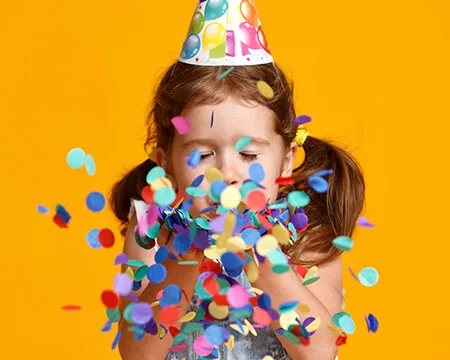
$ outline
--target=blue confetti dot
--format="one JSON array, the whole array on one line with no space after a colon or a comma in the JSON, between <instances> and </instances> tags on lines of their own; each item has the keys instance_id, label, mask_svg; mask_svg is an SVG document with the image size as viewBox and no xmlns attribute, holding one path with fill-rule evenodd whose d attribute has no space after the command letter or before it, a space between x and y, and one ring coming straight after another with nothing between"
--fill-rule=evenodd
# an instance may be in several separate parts
<instances>
[{"instance_id":1,"label":"blue confetti dot","mask_svg":"<svg viewBox=\"0 0 450 360\"><path fill-rule=\"evenodd\" d=\"M204 333L205 338L208 343L214 346L220 346L224 341L224 333L223 328L217 325L211 325L206 328L206 329Z\"/></svg>"},{"instance_id":2,"label":"blue confetti dot","mask_svg":"<svg viewBox=\"0 0 450 360\"><path fill-rule=\"evenodd\" d=\"M177 233L173 239L173 247L174 251L178 254L183 254L187 252L190 249L192 242L188 234L186 235L182 233Z\"/></svg>"},{"instance_id":3,"label":"blue confetti dot","mask_svg":"<svg viewBox=\"0 0 450 360\"><path fill-rule=\"evenodd\" d=\"M72 148L68 153L66 159L69 166L73 169L77 169L82 167L85 163L85 158L86 156L84 151L80 148Z\"/></svg>"},{"instance_id":4,"label":"blue confetti dot","mask_svg":"<svg viewBox=\"0 0 450 360\"><path fill-rule=\"evenodd\" d=\"M242 230L241 236L244 241L247 245L252 246L256 245L256 244L261 236L259 232L255 229L249 228Z\"/></svg>"},{"instance_id":5,"label":"blue confetti dot","mask_svg":"<svg viewBox=\"0 0 450 360\"><path fill-rule=\"evenodd\" d=\"M100 231L99 229L93 229L89 231L86 237L87 242L90 247L95 249L100 248L102 247L98 239L98 235Z\"/></svg>"},{"instance_id":6,"label":"blue confetti dot","mask_svg":"<svg viewBox=\"0 0 450 360\"><path fill-rule=\"evenodd\" d=\"M204 178L204 175L202 174L200 175L196 178L194 180L191 185L191 187L198 187L202 182Z\"/></svg>"},{"instance_id":7,"label":"blue confetti dot","mask_svg":"<svg viewBox=\"0 0 450 360\"><path fill-rule=\"evenodd\" d=\"M312 176L308 178L308 182L311 187L315 191L318 193L323 193L327 191L329 186L327 181L321 177L317 176Z\"/></svg>"},{"instance_id":8,"label":"blue confetti dot","mask_svg":"<svg viewBox=\"0 0 450 360\"><path fill-rule=\"evenodd\" d=\"M166 260L169 254L169 250L167 246L161 246L157 251L154 258L156 263L161 263L165 260Z\"/></svg>"},{"instance_id":9,"label":"blue confetti dot","mask_svg":"<svg viewBox=\"0 0 450 360\"><path fill-rule=\"evenodd\" d=\"M94 160L92 156L93 155L88 154L85 158L85 165L87 173L92 176L95 174L96 168Z\"/></svg>"},{"instance_id":10,"label":"blue confetti dot","mask_svg":"<svg viewBox=\"0 0 450 360\"><path fill-rule=\"evenodd\" d=\"M179 303L181 301L182 295L181 289L176 285L174 284L170 284L166 286L166 287L163 291L163 297L166 303L170 304L171 305L175 305Z\"/></svg>"},{"instance_id":11,"label":"blue confetti dot","mask_svg":"<svg viewBox=\"0 0 450 360\"><path fill-rule=\"evenodd\" d=\"M261 164L257 162L253 162L249 167L249 169L248 170L250 179L255 182L258 183L264 180L265 176L264 170L262 165Z\"/></svg>"},{"instance_id":12,"label":"blue confetti dot","mask_svg":"<svg viewBox=\"0 0 450 360\"><path fill-rule=\"evenodd\" d=\"M89 193L86 199L86 204L89 210L93 211L94 212L99 212L104 209L106 203L105 198L100 192L93 192Z\"/></svg>"},{"instance_id":13,"label":"blue confetti dot","mask_svg":"<svg viewBox=\"0 0 450 360\"><path fill-rule=\"evenodd\" d=\"M238 276L242 272L242 268L241 261L237 254L233 252L225 252L221 257L221 261L227 272L230 276L234 277Z\"/></svg>"},{"instance_id":14,"label":"blue confetti dot","mask_svg":"<svg viewBox=\"0 0 450 360\"><path fill-rule=\"evenodd\" d=\"M158 284L162 283L165 279L167 275L167 270L164 265L160 264L154 264L148 268L147 276L150 282L154 284Z\"/></svg>"},{"instance_id":15,"label":"blue confetti dot","mask_svg":"<svg viewBox=\"0 0 450 360\"><path fill-rule=\"evenodd\" d=\"M135 291L139 290L142 286L142 281L133 281L132 288L133 291Z\"/></svg>"},{"instance_id":16,"label":"blue confetti dot","mask_svg":"<svg viewBox=\"0 0 450 360\"><path fill-rule=\"evenodd\" d=\"M46 207L42 205L38 205L37 209L39 213L47 215L45 214L49 214L49 211L47 207L46 209Z\"/></svg>"},{"instance_id":17,"label":"blue confetti dot","mask_svg":"<svg viewBox=\"0 0 450 360\"><path fill-rule=\"evenodd\" d=\"M271 300L270 296L266 293L263 293L258 299L258 306L266 310L270 309L271 305Z\"/></svg>"},{"instance_id":18,"label":"blue confetti dot","mask_svg":"<svg viewBox=\"0 0 450 360\"><path fill-rule=\"evenodd\" d=\"M194 149L189 156L187 163L189 168L196 168L199 164L201 159L201 155L199 151L196 149Z\"/></svg>"}]
</instances>

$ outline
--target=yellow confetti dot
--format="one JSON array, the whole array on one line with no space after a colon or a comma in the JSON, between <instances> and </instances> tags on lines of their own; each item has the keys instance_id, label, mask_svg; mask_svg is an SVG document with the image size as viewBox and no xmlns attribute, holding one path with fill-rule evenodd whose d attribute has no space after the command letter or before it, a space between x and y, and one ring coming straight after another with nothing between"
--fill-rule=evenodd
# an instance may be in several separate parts
<instances>
[{"instance_id":1,"label":"yellow confetti dot","mask_svg":"<svg viewBox=\"0 0 450 360\"><path fill-rule=\"evenodd\" d=\"M316 266L312 266L314 267L311 267L305 275L305 280L318 275L318 267Z\"/></svg>"},{"instance_id":2,"label":"yellow confetti dot","mask_svg":"<svg viewBox=\"0 0 450 360\"><path fill-rule=\"evenodd\" d=\"M297 310L301 311L302 312L306 312L306 313L310 312L310 309L308 305L304 304L299 304L297 308Z\"/></svg>"},{"instance_id":3,"label":"yellow confetti dot","mask_svg":"<svg viewBox=\"0 0 450 360\"><path fill-rule=\"evenodd\" d=\"M235 251L241 251L246 250L251 248L251 246L248 246L243 239L239 236L232 236L234 237L230 237L227 242L225 247L230 250Z\"/></svg>"},{"instance_id":4,"label":"yellow confetti dot","mask_svg":"<svg viewBox=\"0 0 450 360\"><path fill-rule=\"evenodd\" d=\"M257 336L257 332L256 331L250 322L246 319L244 319L244 323L248 328L251 333L255 336Z\"/></svg>"},{"instance_id":5,"label":"yellow confetti dot","mask_svg":"<svg viewBox=\"0 0 450 360\"><path fill-rule=\"evenodd\" d=\"M209 312L214 318L219 320L223 319L228 316L229 312L229 308L226 306L222 306L218 305L214 302L211 302L208 307L208 310Z\"/></svg>"},{"instance_id":6,"label":"yellow confetti dot","mask_svg":"<svg viewBox=\"0 0 450 360\"><path fill-rule=\"evenodd\" d=\"M250 262L248 266L248 269L246 273L249 281L251 283L255 282L258 279L259 275L259 271L257 266L256 263L252 262ZM256 291L255 292L256 294Z\"/></svg>"},{"instance_id":7,"label":"yellow confetti dot","mask_svg":"<svg viewBox=\"0 0 450 360\"><path fill-rule=\"evenodd\" d=\"M300 324L295 320L300 318L296 312L297 311L289 311L291 312L284 313L280 315L280 317L279 321L281 326L284 330L288 330L289 326L292 325L296 325Z\"/></svg>"},{"instance_id":8,"label":"yellow confetti dot","mask_svg":"<svg viewBox=\"0 0 450 360\"><path fill-rule=\"evenodd\" d=\"M159 305L159 301L156 301L152 303L151 306L152 307L160 306Z\"/></svg>"},{"instance_id":9,"label":"yellow confetti dot","mask_svg":"<svg viewBox=\"0 0 450 360\"><path fill-rule=\"evenodd\" d=\"M151 187L152 191L155 192L161 188L164 187L168 187L173 188L172 183L169 179L165 178L158 178L152 182Z\"/></svg>"},{"instance_id":10,"label":"yellow confetti dot","mask_svg":"<svg viewBox=\"0 0 450 360\"><path fill-rule=\"evenodd\" d=\"M236 208L239 204L241 200L241 194L239 190L234 186L229 186L223 190L220 195L220 201L222 206L226 209L232 209Z\"/></svg>"},{"instance_id":11,"label":"yellow confetti dot","mask_svg":"<svg viewBox=\"0 0 450 360\"><path fill-rule=\"evenodd\" d=\"M269 99L273 98L274 94L274 92L272 88L264 81L261 80L257 82L257 86L258 90L265 98Z\"/></svg>"},{"instance_id":12,"label":"yellow confetti dot","mask_svg":"<svg viewBox=\"0 0 450 360\"><path fill-rule=\"evenodd\" d=\"M125 274L127 274L131 279L132 280L134 281L134 274L133 270L129 267L128 266L125 272Z\"/></svg>"},{"instance_id":13,"label":"yellow confetti dot","mask_svg":"<svg viewBox=\"0 0 450 360\"><path fill-rule=\"evenodd\" d=\"M231 350L233 349L234 345L234 335L230 335L230 337L228 341L226 342L225 343L226 346Z\"/></svg>"},{"instance_id":14,"label":"yellow confetti dot","mask_svg":"<svg viewBox=\"0 0 450 360\"><path fill-rule=\"evenodd\" d=\"M234 213L230 212L226 217L224 223L224 230L223 232L231 235L236 225L236 216Z\"/></svg>"},{"instance_id":15,"label":"yellow confetti dot","mask_svg":"<svg viewBox=\"0 0 450 360\"><path fill-rule=\"evenodd\" d=\"M247 335L249 331L247 326L245 325L242 326L242 327L244 331L244 333L241 329L237 324L230 324L230 327L240 333L240 334Z\"/></svg>"},{"instance_id":16,"label":"yellow confetti dot","mask_svg":"<svg viewBox=\"0 0 450 360\"><path fill-rule=\"evenodd\" d=\"M345 333L342 330L333 324L328 324L328 329L334 333L339 336L343 335Z\"/></svg>"},{"instance_id":17,"label":"yellow confetti dot","mask_svg":"<svg viewBox=\"0 0 450 360\"><path fill-rule=\"evenodd\" d=\"M264 293L261 289L253 287L251 289L254 293L258 295L262 295Z\"/></svg>"},{"instance_id":18,"label":"yellow confetti dot","mask_svg":"<svg viewBox=\"0 0 450 360\"><path fill-rule=\"evenodd\" d=\"M227 251L227 250L223 248L219 248L216 246L213 245L208 248L204 250L204 254L208 259L215 260L219 259L223 253Z\"/></svg>"},{"instance_id":19,"label":"yellow confetti dot","mask_svg":"<svg viewBox=\"0 0 450 360\"><path fill-rule=\"evenodd\" d=\"M276 238L272 235L265 235L260 238L256 245L256 249L258 253L262 256L267 256L268 253L272 250L277 248L278 246L278 242Z\"/></svg>"},{"instance_id":20,"label":"yellow confetti dot","mask_svg":"<svg viewBox=\"0 0 450 360\"><path fill-rule=\"evenodd\" d=\"M289 233L287 229L283 226L279 224L276 224L272 229L272 235L275 236L279 243L282 245L289 243Z\"/></svg>"},{"instance_id":21,"label":"yellow confetti dot","mask_svg":"<svg viewBox=\"0 0 450 360\"><path fill-rule=\"evenodd\" d=\"M247 208L247 205L244 203L242 202L238 205L237 210L239 213L243 213Z\"/></svg>"},{"instance_id":22,"label":"yellow confetti dot","mask_svg":"<svg viewBox=\"0 0 450 360\"><path fill-rule=\"evenodd\" d=\"M305 328L308 332L312 332L317 330L320 327L321 323L321 319L318 317L312 322L305 327Z\"/></svg>"},{"instance_id":23,"label":"yellow confetti dot","mask_svg":"<svg viewBox=\"0 0 450 360\"><path fill-rule=\"evenodd\" d=\"M274 360L274 358L272 356L268 355L267 355L266 356L265 355L263 359L262 357L262 360Z\"/></svg>"},{"instance_id":24,"label":"yellow confetti dot","mask_svg":"<svg viewBox=\"0 0 450 360\"><path fill-rule=\"evenodd\" d=\"M214 167L209 167L205 172L205 176L207 180L209 183L213 183L216 180L223 180L223 176L219 169L218 169Z\"/></svg>"},{"instance_id":25,"label":"yellow confetti dot","mask_svg":"<svg viewBox=\"0 0 450 360\"><path fill-rule=\"evenodd\" d=\"M196 315L196 313L192 311L185 314L185 315L180 318L179 322L181 322L182 323L191 321Z\"/></svg>"}]
</instances>

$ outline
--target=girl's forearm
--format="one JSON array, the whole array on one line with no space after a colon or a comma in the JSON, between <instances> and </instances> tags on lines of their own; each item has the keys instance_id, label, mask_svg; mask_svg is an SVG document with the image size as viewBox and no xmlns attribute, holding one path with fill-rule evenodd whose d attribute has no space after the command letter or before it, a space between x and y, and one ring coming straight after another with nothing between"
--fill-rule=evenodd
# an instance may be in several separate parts
<instances>
[{"instance_id":1,"label":"girl's forearm","mask_svg":"<svg viewBox=\"0 0 450 360\"><path fill-rule=\"evenodd\" d=\"M157 335L145 334L142 340L136 340L132 331L127 329L134 325L129 323L124 319L120 322L120 328L122 332L122 336L119 343L120 354L124 360L162 360L166 358L169 349L172 345L173 340L170 334L166 334L164 338L160 339ZM191 299L198 276L198 272L197 267L189 267L172 263L168 272L166 280L161 284L157 285L149 284L139 297L139 301L151 303L155 301L158 292L169 284L173 284L177 285L186 292L188 299ZM189 304L183 296L178 306L181 307L182 315L187 311ZM153 307L154 318L157 324L159 321L160 306Z\"/></svg>"},{"instance_id":2,"label":"girl's forearm","mask_svg":"<svg viewBox=\"0 0 450 360\"><path fill-rule=\"evenodd\" d=\"M268 293L272 300L272 308L278 310L280 304L287 301L296 300L309 306L310 310L307 316L321 319L321 325L317 331L312 335L310 345L306 346L294 344L276 332L278 338L289 354L293 359L306 360L330 360L335 359L337 352L337 348L334 343L335 337L333 333L327 328L327 324L332 324L331 315L325 307L307 288L303 286L300 279L293 269L283 274L276 274L272 271L270 262L266 261L264 264L260 264L260 269L261 276L252 285ZM279 321L273 321L271 325L274 330L281 327ZM289 293L289 299L285 296Z\"/></svg>"}]
</instances>

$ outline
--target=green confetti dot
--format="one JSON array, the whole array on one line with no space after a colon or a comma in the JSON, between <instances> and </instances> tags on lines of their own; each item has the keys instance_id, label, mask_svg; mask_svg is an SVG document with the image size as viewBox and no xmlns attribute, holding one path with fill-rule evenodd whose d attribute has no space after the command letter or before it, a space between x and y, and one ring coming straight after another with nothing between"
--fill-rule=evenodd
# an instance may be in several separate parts
<instances>
[{"instance_id":1,"label":"green confetti dot","mask_svg":"<svg viewBox=\"0 0 450 360\"><path fill-rule=\"evenodd\" d=\"M201 228L205 230L210 230L209 222L206 219L202 218L196 218L195 221L196 224Z\"/></svg>"},{"instance_id":2,"label":"green confetti dot","mask_svg":"<svg viewBox=\"0 0 450 360\"><path fill-rule=\"evenodd\" d=\"M246 136L242 137L237 141L235 145L235 149L239 152L241 152L244 148L248 146L252 139L253 138L249 136Z\"/></svg>"},{"instance_id":3,"label":"green confetti dot","mask_svg":"<svg viewBox=\"0 0 450 360\"><path fill-rule=\"evenodd\" d=\"M303 281L302 285L305 286L309 285L315 282L320 279L320 276L313 276Z\"/></svg>"},{"instance_id":4,"label":"green confetti dot","mask_svg":"<svg viewBox=\"0 0 450 360\"><path fill-rule=\"evenodd\" d=\"M287 198L288 202L291 206L298 207L303 207L309 204L310 200L309 196L304 192L300 191L294 191L290 193L289 193Z\"/></svg>"},{"instance_id":5,"label":"green confetti dot","mask_svg":"<svg viewBox=\"0 0 450 360\"><path fill-rule=\"evenodd\" d=\"M147 274L148 269L148 265L142 265L142 266L138 268L134 274L134 280L137 281L141 281Z\"/></svg>"},{"instance_id":6,"label":"green confetti dot","mask_svg":"<svg viewBox=\"0 0 450 360\"><path fill-rule=\"evenodd\" d=\"M131 266L135 266L139 267L145 265L145 263L143 261L135 259L129 259L127 263L127 265Z\"/></svg>"},{"instance_id":7,"label":"green confetti dot","mask_svg":"<svg viewBox=\"0 0 450 360\"><path fill-rule=\"evenodd\" d=\"M119 309L107 309L106 312L106 314L109 320L115 323L119 321L121 317L121 315Z\"/></svg>"},{"instance_id":8,"label":"green confetti dot","mask_svg":"<svg viewBox=\"0 0 450 360\"><path fill-rule=\"evenodd\" d=\"M147 229L147 234L145 235L151 239L156 239L159 233L161 225L160 226L159 222L156 222L155 224Z\"/></svg>"},{"instance_id":9,"label":"green confetti dot","mask_svg":"<svg viewBox=\"0 0 450 360\"><path fill-rule=\"evenodd\" d=\"M131 315L133 309L136 304L137 303L130 303L125 309L123 313L123 317L130 323L134 323L134 322Z\"/></svg>"},{"instance_id":10,"label":"green confetti dot","mask_svg":"<svg viewBox=\"0 0 450 360\"><path fill-rule=\"evenodd\" d=\"M272 270L274 273L281 274L286 272L290 270L290 265L284 264L277 264L273 266L272 265Z\"/></svg>"}]
</instances>

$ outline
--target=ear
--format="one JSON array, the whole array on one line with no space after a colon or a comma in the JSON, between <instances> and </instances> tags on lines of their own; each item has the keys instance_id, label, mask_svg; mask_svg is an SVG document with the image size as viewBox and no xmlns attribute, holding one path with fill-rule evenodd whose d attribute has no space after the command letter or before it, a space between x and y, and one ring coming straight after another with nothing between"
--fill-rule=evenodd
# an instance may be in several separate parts
<instances>
[{"instance_id":1,"label":"ear","mask_svg":"<svg viewBox=\"0 0 450 360\"><path fill-rule=\"evenodd\" d=\"M161 147L159 147L155 149L155 158L157 165L165 170L166 174L166 176L172 183L174 190L178 190L178 185L176 182L175 178L169 157L165 150Z\"/></svg>"},{"instance_id":2,"label":"ear","mask_svg":"<svg viewBox=\"0 0 450 360\"><path fill-rule=\"evenodd\" d=\"M285 154L282 164L280 177L290 177L292 174L294 168L295 158L297 153L298 147L297 143L292 141L289 147L289 148Z\"/></svg>"}]
</instances>

